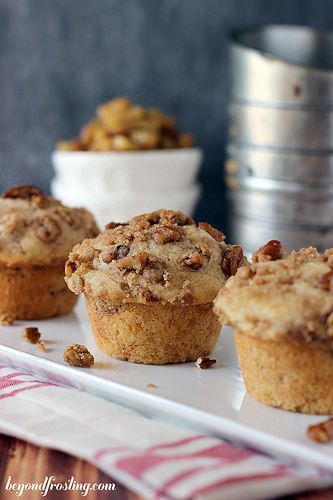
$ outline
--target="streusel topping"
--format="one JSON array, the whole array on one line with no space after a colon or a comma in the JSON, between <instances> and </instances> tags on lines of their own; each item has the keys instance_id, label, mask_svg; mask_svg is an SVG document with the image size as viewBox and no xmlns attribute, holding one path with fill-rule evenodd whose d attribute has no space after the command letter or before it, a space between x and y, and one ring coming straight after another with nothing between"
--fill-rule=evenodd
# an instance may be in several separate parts
<instances>
[{"instance_id":1,"label":"streusel topping","mask_svg":"<svg viewBox=\"0 0 333 500\"><path fill-rule=\"evenodd\" d=\"M88 237L95 237L98 233L98 229L92 215L84 208L76 209L63 206L61 202L43 194L38 188L31 186L18 186L7 191L0 200L0 264L8 266L27 265L64 264L73 245Z\"/></svg>"},{"instance_id":2,"label":"streusel topping","mask_svg":"<svg viewBox=\"0 0 333 500\"><path fill-rule=\"evenodd\" d=\"M69 287L76 294L83 293L116 303L148 303L158 301L165 303L188 305L208 303L212 301L220 287L224 285L228 277L235 272L240 264L244 262L243 252L239 246L227 245L224 241L224 235L206 223L196 223L180 211L160 210L155 212L134 217L128 224L110 223L104 232L94 239L87 240L73 248L66 266L66 280Z\"/></svg>"},{"instance_id":3,"label":"streusel topping","mask_svg":"<svg viewBox=\"0 0 333 500\"><path fill-rule=\"evenodd\" d=\"M287 257L279 242L273 240L269 242L253 254L253 263L248 267L239 268L237 272L220 291L215 300L215 310L223 322L246 334L260 337L269 340L276 340L282 337L308 341L318 340L328 342L333 346L333 249L328 249L322 254L315 249L311 247L291 252Z\"/></svg>"}]
</instances>

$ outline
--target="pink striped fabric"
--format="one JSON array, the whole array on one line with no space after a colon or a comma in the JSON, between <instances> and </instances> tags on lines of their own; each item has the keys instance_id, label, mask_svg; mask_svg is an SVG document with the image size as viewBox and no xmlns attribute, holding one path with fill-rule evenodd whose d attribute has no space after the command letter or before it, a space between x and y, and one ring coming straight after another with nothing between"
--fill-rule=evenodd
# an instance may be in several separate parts
<instances>
[{"instance_id":1,"label":"pink striped fabric","mask_svg":"<svg viewBox=\"0 0 333 500\"><path fill-rule=\"evenodd\" d=\"M24 391L36 389L40 387L51 386L51 384L47 381L42 381L30 375L23 373L18 372L4 365L0 365L0 400L8 398L13 397Z\"/></svg>"},{"instance_id":2,"label":"pink striped fabric","mask_svg":"<svg viewBox=\"0 0 333 500\"><path fill-rule=\"evenodd\" d=\"M91 447L91 442L79 450L74 438L72 446L67 435L65 444L59 441L59 434L51 441L53 429L48 429L47 437L53 446L90 460L113 478L147 498L158 500L206 498L210 500L226 500L270 498L295 491L300 491L308 485L323 485L333 481L328 475L315 469L305 470L285 464L251 450L235 446L218 438L184 431L184 439L171 439L166 443L143 447L141 445L121 446L117 443L103 438L96 447ZM57 385L53 376L52 381L24 373L4 365L0 365L0 419L6 406L7 413L15 421L15 413L11 413L10 400L20 399L21 408L28 402L27 393L32 391L36 393L34 402L40 393L40 407L44 398L50 398L62 391L65 404L75 390L81 399L93 396L79 393L80 389L64 388L62 379ZM49 409L45 408L45 421L49 416ZM20 429L19 436L24 437L25 429ZM63 415L58 414L63 429ZM31 440L31 426L27 439ZM52 421L55 428L56 413ZM150 426L154 426L154 421L149 421ZM85 413L82 406L82 420ZM0 420L3 430L5 424ZM96 435L96 443L100 436ZM16 400L13 409L18 404ZM106 446L100 446L104 441ZM37 436L34 442L38 443Z\"/></svg>"},{"instance_id":3,"label":"pink striped fabric","mask_svg":"<svg viewBox=\"0 0 333 500\"><path fill-rule=\"evenodd\" d=\"M219 439L201 435L177 441L164 445L137 450L122 448L101 449L94 455L97 462L109 463L109 467L118 469L145 485L145 489L150 488L152 482L156 485L153 498L157 499L182 498L193 498L215 490L222 490L226 487L231 488L246 483L246 487L251 487L252 483L258 483L273 479L286 479L296 472L288 467L249 450L239 448L223 442ZM196 485L199 476L207 476L211 473L212 479L203 484ZM186 497L175 493L186 482Z\"/></svg>"}]
</instances>

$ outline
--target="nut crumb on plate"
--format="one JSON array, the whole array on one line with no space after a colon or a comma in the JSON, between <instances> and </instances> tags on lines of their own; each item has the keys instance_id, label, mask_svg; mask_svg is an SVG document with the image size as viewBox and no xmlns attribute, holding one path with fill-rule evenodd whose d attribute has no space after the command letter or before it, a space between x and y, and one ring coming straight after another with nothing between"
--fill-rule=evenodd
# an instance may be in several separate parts
<instances>
[{"instance_id":1,"label":"nut crumb on plate","mask_svg":"<svg viewBox=\"0 0 333 500\"><path fill-rule=\"evenodd\" d=\"M0 324L3 326L11 326L15 321L15 317L9 314L1 314L0 317Z\"/></svg>"},{"instance_id":2,"label":"nut crumb on plate","mask_svg":"<svg viewBox=\"0 0 333 500\"><path fill-rule=\"evenodd\" d=\"M157 388L157 386L155 384L151 383L150 383L145 386L148 388Z\"/></svg>"},{"instance_id":3,"label":"nut crumb on plate","mask_svg":"<svg viewBox=\"0 0 333 500\"><path fill-rule=\"evenodd\" d=\"M86 346L78 344L72 344L67 347L64 352L64 361L72 366L79 367L90 367L94 365L94 357L89 351Z\"/></svg>"},{"instance_id":4,"label":"nut crumb on plate","mask_svg":"<svg viewBox=\"0 0 333 500\"><path fill-rule=\"evenodd\" d=\"M330 418L320 423L309 426L307 430L307 434L310 439L319 443L326 443L333 440L333 418Z\"/></svg>"},{"instance_id":5,"label":"nut crumb on plate","mask_svg":"<svg viewBox=\"0 0 333 500\"><path fill-rule=\"evenodd\" d=\"M41 335L37 327L28 327L23 330L23 332L22 337L28 342L33 344L37 344L39 342Z\"/></svg>"},{"instance_id":6,"label":"nut crumb on plate","mask_svg":"<svg viewBox=\"0 0 333 500\"><path fill-rule=\"evenodd\" d=\"M36 345L37 345L37 346L42 352L46 352L45 342L43 341L38 341Z\"/></svg>"},{"instance_id":7,"label":"nut crumb on plate","mask_svg":"<svg viewBox=\"0 0 333 500\"><path fill-rule=\"evenodd\" d=\"M208 357L199 357L196 361L195 363L196 367L200 368L201 369L207 369L211 367L212 365L216 364L216 359L211 359Z\"/></svg>"}]
</instances>

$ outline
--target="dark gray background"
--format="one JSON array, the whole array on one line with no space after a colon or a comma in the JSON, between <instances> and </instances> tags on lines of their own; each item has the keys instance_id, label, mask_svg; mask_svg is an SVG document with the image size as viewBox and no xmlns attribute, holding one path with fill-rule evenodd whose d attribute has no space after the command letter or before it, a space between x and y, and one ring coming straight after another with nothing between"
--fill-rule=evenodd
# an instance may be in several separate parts
<instances>
[{"instance_id":1,"label":"dark gray background","mask_svg":"<svg viewBox=\"0 0 333 500\"><path fill-rule=\"evenodd\" d=\"M308 25L330 28L333 24L333 0L0 0L0 190L4 189L14 183L35 183L48 191L52 174L50 154L57 139L74 136L81 125L91 117L97 104L119 94L128 96L138 103L160 107L167 112L176 116L182 129L193 132L207 154L200 178L204 186L204 195L197 209L197 218L208 220L221 228L224 224L226 211L223 193L222 169L226 123L227 73L226 39L228 31L236 26L270 22Z\"/></svg>"}]
</instances>

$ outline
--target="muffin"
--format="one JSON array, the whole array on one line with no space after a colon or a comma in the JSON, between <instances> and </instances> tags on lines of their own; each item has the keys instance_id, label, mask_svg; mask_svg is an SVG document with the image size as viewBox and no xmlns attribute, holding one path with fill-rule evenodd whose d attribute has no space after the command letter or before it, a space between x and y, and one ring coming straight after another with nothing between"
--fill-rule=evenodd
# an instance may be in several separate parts
<instances>
[{"instance_id":1,"label":"muffin","mask_svg":"<svg viewBox=\"0 0 333 500\"><path fill-rule=\"evenodd\" d=\"M240 246L226 245L223 234L206 223L195 224L193 220L181 212L169 210L161 210L135 217L127 224L110 223L104 232L94 239L87 240L73 248L66 266L66 280L69 287L76 294L83 292L97 345L106 353L116 358L133 362L159 364L192 361L203 355L207 355L214 349L220 330L218 319L214 314L212 301L229 276L235 272L244 259Z\"/></svg>"},{"instance_id":2,"label":"muffin","mask_svg":"<svg viewBox=\"0 0 333 500\"><path fill-rule=\"evenodd\" d=\"M234 327L236 346L246 388L250 395L268 405L302 413L333 414L333 249L328 249L322 255L313 247L291 252L287 257L278 241L272 240L253 254L253 264L246 268L240 268L219 293L215 301L215 310L223 323Z\"/></svg>"},{"instance_id":3,"label":"muffin","mask_svg":"<svg viewBox=\"0 0 333 500\"><path fill-rule=\"evenodd\" d=\"M98 230L93 218L89 212L84 209L76 209L64 207L60 202L44 195L38 188L31 186L18 186L7 191L0 199L0 315L13 317L19 319L40 319L65 314L71 311L76 302L77 297L69 291L64 280L64 266L69 252L74 245L87 237L92 237L98 235Z\"/></svg>"}]
</instances>

